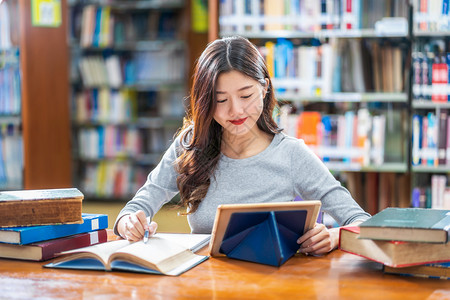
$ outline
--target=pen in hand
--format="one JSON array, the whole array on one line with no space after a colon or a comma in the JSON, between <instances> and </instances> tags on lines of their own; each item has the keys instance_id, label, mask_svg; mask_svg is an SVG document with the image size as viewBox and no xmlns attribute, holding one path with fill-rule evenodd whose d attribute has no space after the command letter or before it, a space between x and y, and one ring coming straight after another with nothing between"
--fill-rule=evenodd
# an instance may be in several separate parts
<instances>
[{"instance_id":1,"label":"pen in hand","mask_svg":"<svg viewBox=\"0 0 450 300\"><path fill-rule=\"evenodd\" d=\"M145 230L144 236L143 240L145 244L147 244L149 236L149 230L148 226Z\"/></svg>"},{"instance_id":2,"label":"pen in hand","mask_svg":"<svg viewBox=\"0 0 450 300\"><path fill-rule=\"evenodd\" d=\"M144 236L143 240L145 244L148 242L149 232L148 228L147 230L145 230Z\"/></svg>"},{"instance_id":3,"label":"pen in hand","mask_svg":"<svg viewBox=\"0 0 450 300\"><path fill-rule=\"evenodd\" d=\"M147 243L149 238L154 234L155 234L157 227L157 223L156 223L152 221L148 221L144 234L143 242L146 243Z\"/></svg>"}]
</instances>

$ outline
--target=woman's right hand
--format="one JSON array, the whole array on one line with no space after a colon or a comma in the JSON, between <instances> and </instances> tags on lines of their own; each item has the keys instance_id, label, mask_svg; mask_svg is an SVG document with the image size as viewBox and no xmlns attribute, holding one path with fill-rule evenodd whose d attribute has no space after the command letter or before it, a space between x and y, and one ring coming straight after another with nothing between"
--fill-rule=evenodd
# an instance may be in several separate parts
<instances>
[{"instance_id":1,"label":"woman's right hand","mask_svg":"<svg viewBox=\"0 0 450 300\"><path fill-rule=\"evenodd\" d=\"M147 218L145 214L141 209L135 213L125 215L119 220L118 227L118 232L122 238L126 239L133 242L141 240L144 236L145 230L149 230L149 236L153 235L156 231L157 227L157 223L153 221L149 224Z\"/></svg>"}]
</instances>

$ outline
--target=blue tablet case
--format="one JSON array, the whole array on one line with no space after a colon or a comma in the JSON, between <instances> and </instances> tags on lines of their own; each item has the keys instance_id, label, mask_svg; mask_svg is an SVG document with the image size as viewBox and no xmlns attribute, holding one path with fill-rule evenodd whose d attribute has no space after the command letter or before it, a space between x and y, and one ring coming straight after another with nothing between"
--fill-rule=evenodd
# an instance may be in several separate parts
<instances>
[{"instance_id":1,"label":"blue tablet case","mask_svg":"<svg viewBox=\"0 0 450 300\"><path fill-rule=\"evenodd\" d=\"M299 247L296 241L303 233L307 215L307 210L284 211L252 212L232 213L219 251L231 258L275 266L280 266L296 253Z\"/></svg>"}]
</instances>

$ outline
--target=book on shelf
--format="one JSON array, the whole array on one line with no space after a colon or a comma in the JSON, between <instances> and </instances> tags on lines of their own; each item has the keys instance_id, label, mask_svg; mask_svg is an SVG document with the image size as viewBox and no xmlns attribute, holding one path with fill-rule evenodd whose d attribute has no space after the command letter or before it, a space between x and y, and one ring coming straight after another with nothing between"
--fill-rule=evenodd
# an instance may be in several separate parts
<instances>
[{"instance_id":1,"label":"book on shelf","mask_svg":"<svg viewBox=\"0 0 450 300\"><path fill-rule=\"evenodd\" d=\"M208 243L210 239L210 235L206 234L186 234L156 233L145 244L142 240L137 242L130 242L126 240L118 240L73 250L62 252L60 257L45 266L51 268L61 268L87 270L122 271L177 276L206 260L209 256L198 255L193 252L197 250Z\"/></svg>"},{"instance_id":2,"label":"book on shelf","mask_svg":"<svg viewBox=\"0 0 450 300\"><path fill-rule=\"evenodd\" d=\"M51 189L29 190L5 191L0 192L0 227L40 225L66 223L82 223L82 201L84 197L82 193L77 188L67 188L65 189Z\"/></svg>"},{"instance_id":3,"label":"book on shelf","mask_svg":"<svg viewBox=\"0 0 450 300\"><path fill-rule=\"evenodd\" d=\"M22 186L23 176L22 171L21 173L23 162L22 139L21 126L18 124L5 124L0 131L0 188L16 188ZM0 71L0 79L1 77L1 69ZM0 95L0 102L2 100Z\"/></svg>"},{"instance_id":4,"label":"book on shelf","mask_svg":"<svg viewBox=\"0 0 450 300\"><path fill-rule=\"evenodd\" d=\"M431 177L431 208L438 209L450 209L449 196L449 191L446 186L447 182L447 176L443 175L433 174Z\"/></svg>"},{"instance_id":5,"label":"book on shelf","mask_svg":"<svg viewBox=\"0 0 450 300\"><path fill-rule=\"evenodd\" d=\"M449 14L449 2L446 0L441 1L423 0L415 0L412 5L413 9L413 19L414 21L413 28L415 32L432 32L447 31L450 29Z\"/></svg>"},{"instance_id":6,"label":"book on shelf","mask_svg":"<svg viewBox=\"0 0 450 300\"><path fill-rule=\"evenodd\" d=\"M85 178L81 184L86 194L96 197L104 197L123 198L132 196L137 189L144 184L148 174L148 168L145 166L135 166L132 162L122 161L101 161L97 163L87 163L83 178Z\"/></svg>"},{"instance_id":7,"label":"book on shelf","mask_svg":"<svg viewBox=\"0 0 450 300\"><path fill-rule=\"evenodd\" d=\"M317 146L320 142L319 124L321 124L322 117L320 112L314 111L303 111L299 114L298 118L297 131L297 135L296 133L297 138L303 139L307 145L313 146Z\"/></svg>"},{"instance_id":8,"label":"book on shelf","mask_svg":"<svg viewBox=\"0 0 450 300\"><path fill-rule=\"evenodd\" d=\"M422 150L422 138L423 134L422 127L423 127L422 122L422 116L415 114L414 114L412 118L412 164L415 165L421 165L422 163L421 148Z\"/></svg>"},{"instance_id":9,"label":"book on shelf","mask_svg":"<svg viewBox=\"0 0 450 300\"><path fill-rule=\"evenodd\" d=\"M384 129L384 152L383 163L390 163L407 161L406 156L407 158L408 145L407 141L410 136L406 134L408 131L408 127L406 123L409 122L409 116L405 110L392 109L388 109L386 113L386 117Z\"/></svg>"},{"instance_id":10,"label":"book on shelf","mask_svg":"<svg viewBox=\"0 0 450 300\"><path fill-rule=\"evenodd\" d=\"M413 81L412 82L412 95L413 101L423 101L436 104L447 103L449 99L449 84L450 56L447 43L441 38L436 38L422 42L418 42L412 54Z\"/></svg>"},{"instance_id":11,"label":"book on shelf","mask_svg":"<svg viewBox=\"0 0 450 300\"><path fill-rule=\"evenodd\" d=\"M344 227L340 229L339 244L339 249L345 252L360 256L383 264L392 267L402 267L448 261L450 260L450 243L443 244L439 243L406 242L400 241L372 240L373 239L360 238L360 227L354 226L352 227Z\"/></svg>"},{"instance_id":12,"label":"book on shelf","mask_svg":"<svg viewBox=\"0 0 450 300\"><path fill-rule=\"evenodd\" d=\"M450 210L445 210L418 208L401 208L389 207L374 215L369 219L360 224L360 238L367 239L404 241L432 243L447 243L449 239L450 229Z\"/></svg>"},{"instance_id":13,"label":"book on shelf","mask_svg":"<svg viewBox=\"0 0 450 300\"><path fill-rule=\"evenodd\" d=\"M351 165L367 166L372 165L380 166L384 163L403 163L406 159L406 150L407 144L403 141L406 130L405 126L406 114L389 110L372 116L367 108L360 108L357 112L347 111L343 114L333 115L327 115L317 111L303 111L298 114L290 114L287 104L282 110L282 115L279 120L280 127L284 129L287 134L304 140L307 145L325 162L336 163L342 163L342 166Z\"/></svg>"},{"instance_id":14,"label":"book on shelf","mask_svg":"<svg viewBox=\"0 0 450 300\"><path fill-rule=\"evenodd\" d=\"M440 109L440 113L437 115L433 112L428 112L425 116L417 113L412 116L412 162L414 166L448 166L450 163L450 117L447 109Z\"/></svg>"},{"instance_id":15,"label":"book on shelf","mask_svg":"<svg viewBox=\"0 0 450 300\"><path fill-rule=\"evenodd\" d=\"M426 138L427 143L426 145L429 150L430 148L433 154L433 155L429 157L424 161L426 161L426 165L431 166L436 166L438 163L438 159L437 153L438 155L438 148L437 150L438 145L437 140L438 136L438 132L437 119L435 114L430 112L427 115L427 140Z\"/></svg>"},{"instance_id":16,"label":"book on shelf","mask_svg":"<svg viewBox=\"0 0 450 300\"><path fill-rule=\"evenodd\" d=\"M98 87L107 86L113 88L120 88L124 85L142 85L155 86L154 81L163 81L179 83L183 80L184 73L179 71L184 69L185 61L183 55L179 55L183 52L173 47L167 47L158 51L136 51L131 57L111 55L106 57L98 55L88 55L84 56L77 62L82 81L85 87Z\"/></svg>"},{"instance_id":17,"label":"book on shelf","mask_svg":"<svg viewBox=\"0 0 450 300\"><path fill-rule=\"evenodd\" d=\"M104 229L108 227L108 216L105 214L93 214L83 213L82 216L83 223L77 224L40 225L38 226L14 227L8 227L0 228L0 243L6 243L23 245L62 237L96 230Z\"/></svg>"},{"instance_id":18,"label":"book on shelf","mask_svg":"<svg viewBox=\"0 0 450 300\"><path fill-rule=\"evenodd\" d=\"M272 21L283 16L284 14L285 8L284 1L269 0L265 0L264 2L263 0L263 7L265 16L269 18L265 25L265 30L270 31L282 30L285 27L281 24ZM236 27L236 31L242 30L240 26Z\"/></svg>"},{"instance_id":19,"label":"book on shelf","mask_svg":"<svg viewBox=\"0 0 450 300\"><path fill-rule=\"evenodd\" d=\"M10 14L11 10L9 6L10 4L5 1L1 1L3 2L0 2L0 49L6 49L12 47L11 34L11 27L16 27L14 26L10 26L13 25L15 24L11 24L11 18L12 16Z\"/></svg>"},{"instance_id":20,"label":"book on shelf","mask_svg":"<svg viewBox=\"0 0 450 300\"><path fill-rule=\"evenodd\" d=\"M406 276L420 277L438 279L450 280L450 261L446 262L421 265L400 268L396 268L387 266L384 265L383 272L387 274L394 274Z\"/></svg>"},{"instance_id":21,"label":"book on shelf","mask_svg":"<svg viewBox=\"0 0 450 300\"><path fill-rule=\"evenodd\" d=\"M264 203L220 205L217 210L215 221L213 227L209 253L213 256L226 256L230 258L275 266L280 266L296 253L299 248L296 240L304 233L314 227L320 211L321 201L299 201L280 203Z\"/></svg>"},{"instance_id":22,"label":"book on shelf","mask_svg":"<svg viewBox=\"0 0 450 300\"><path fill-rule=\"evenodd\" d=\"M309 45L298 45L287 39L279 38L275 42L269 41L257 47L267 63L277 95L280 99L300 97L321 97L325 99L332 99L335 93L362 93L379 92L400 94L405 92L406 75L410 66L404 63L407 53L405 45L386 41L381 44L377 41L334 39L322 43L316 42Z\"/></svg>"},{"instance_id":23,"label":"book on shelf","mask_svg":"<svg viewBox=\"0 0 450 300\"><path fill-rule=\"evenodd\" d=\"M19 64L19 49L2 49L0 46L0 90L2 91L0 94L0 115L19 115L21 110L21 72Z\"/></svg>"},{"instance_id":24,"label":"book on shelf","mask_svg":"<svg viewBox=\"0 0 450 300\"><path fill-rule=\"evenodd\" d=\"M321 30L338 30L342 31L357 30L364 28L375 28L376 22L386 17L394 17L406 19L408 15L408 6L406 1L374 1L348 0L344 1L336 0L310 1L306 0L296 1L255 0L247 1L222 0L219 7L220 17L219 21L220 31L227 34L236 33L256 32L262 29L268 31L293 30L303 32L317 32Z\"/></svg>"},{"instance_id":25,"label":"book on shelf","mask_svg":"<svg viewBox=\"0 0 450 300\"><path fill-rule=\"evenodd\" d=\"M107 241L107 232L105 228L100 230L77 234L59 238L24 245L20 245L4 243L0 243L0 257L23 260L38 261L43 261L51 259L57 256L57 253L70 250L84 247L100 243L103 243Z\"/></svg>"}]
</instances>

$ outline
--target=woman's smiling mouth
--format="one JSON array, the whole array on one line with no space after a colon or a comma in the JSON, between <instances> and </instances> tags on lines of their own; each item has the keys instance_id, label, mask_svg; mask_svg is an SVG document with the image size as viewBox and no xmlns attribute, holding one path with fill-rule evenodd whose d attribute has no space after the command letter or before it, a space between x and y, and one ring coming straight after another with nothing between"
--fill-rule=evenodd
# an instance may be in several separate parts
<instances>
[{"instance_id":1,"label":"woman's smiling mouth","mask_svg":"<svg viewBox=\"0 0 450 300\"><path fill-rule=\"evenodd\" d=\"M230 120L231 123L235 125L240 125L244 123L247 119L247 117L245 118L233 120Z\"/></svg>"}]
</instances>

